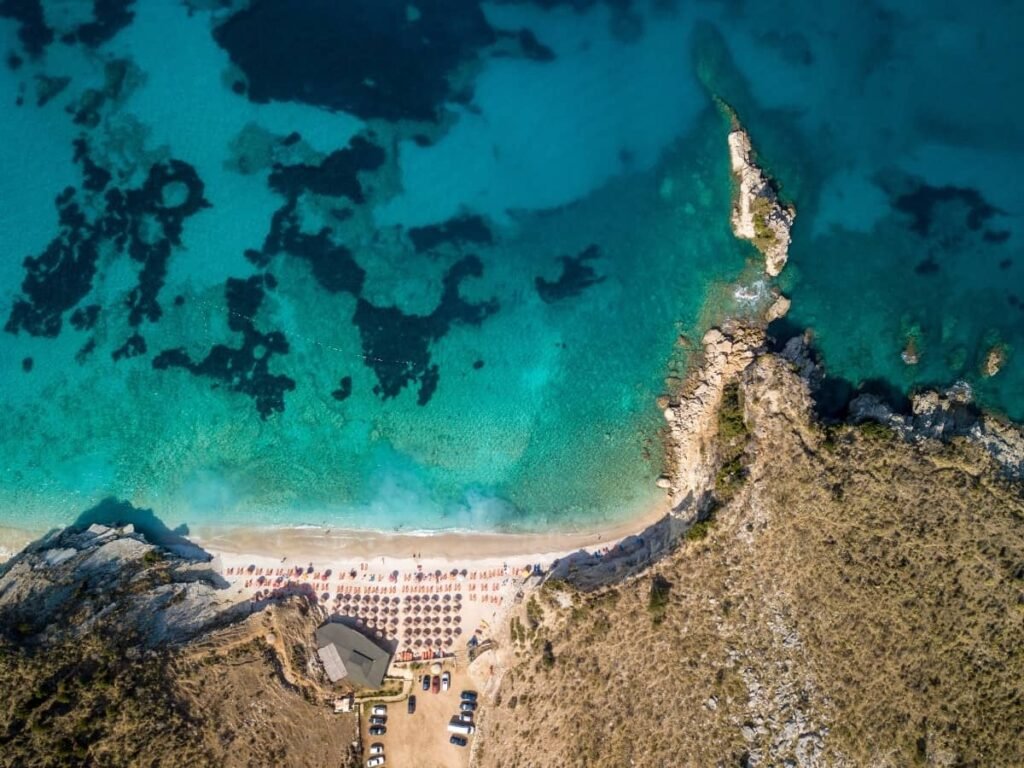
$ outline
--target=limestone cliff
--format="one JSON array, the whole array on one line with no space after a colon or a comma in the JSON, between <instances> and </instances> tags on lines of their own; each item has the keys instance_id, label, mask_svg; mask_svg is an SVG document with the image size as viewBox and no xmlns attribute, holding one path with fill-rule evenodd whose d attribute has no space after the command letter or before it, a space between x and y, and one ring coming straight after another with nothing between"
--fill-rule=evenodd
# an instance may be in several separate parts
<instances>
[{"instance_id":1,"label":"limestone cliff","mask_svg":"<svg viewBox=\"0 0 1024 768\"><path fill-rule=\"evenodd\" d=\"M774 184L755 162L753 148L749 134L735 122L728 136L731 169L736 183L731 219L732 228L736 237L753 242L765 258L765 270L769 276L778 276L787 262L792 228L796 213L794 208L783 204L780 200Z\"/></svg>"},{"instance_id":2,"label":"limestone cliff","mask_svg":"<svg viewBox=\"0 0 1024 768\"><path fill-rule=\"evenodd\" d=\"M83 636L113 619L125 637L134 637L137 646L152 647L181 643L213 627L242 618L249 613L248 600L241 604L227 595L224 581L202 559L191 559L154 545L130 525L118 528L94 524L85 529L67 528L30 545L0 569L0 625L23 642L45 643L58 637Z\"/></svg>"},{"instance_id":3,"label":"limestone cliff","mask_svg":"<svg viewBox=\"0 0 1024 768\"><path fill-rule=\"evenodd\" d=\"M717 467L717 418L724 390L753 360L764 342L764 332L759 328L736 323L709 330L702 340L702 358L685 381L682 388L665 409L664 416L669 426L667 444L669 456L669 490L672 507L676 513L686 516L699 512L712 483Z\"/></svg>"}]
</instances>

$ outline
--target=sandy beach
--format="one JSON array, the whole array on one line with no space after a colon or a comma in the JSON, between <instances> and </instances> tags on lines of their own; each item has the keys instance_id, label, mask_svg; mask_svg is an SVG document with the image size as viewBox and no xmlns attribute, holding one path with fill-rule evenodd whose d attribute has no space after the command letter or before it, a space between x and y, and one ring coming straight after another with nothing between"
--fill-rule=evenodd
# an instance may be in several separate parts
<instances>
[{"instance_id":1,"label":"sandy beach","mask_svg":"<svg viewBox=\"0 0 1024 768\"><path fill-rule=\"evenodd\" d=\"M340 616L395 647L395 660L408 661L453 654L464 649L471 638L486 641L532 576L545 572L555 560L582 550L593 552L611 548L623 539L640 532L666 515L667 507L659 506L629 520L593 530L514 534L459 532L412 534L317 528L252 529L234 528L199 528L188 538L214 556L214 563L227 580L236 598L262 600L277 594L300 592L319 602L328 613Z\"/></svg>"}]
</instances>

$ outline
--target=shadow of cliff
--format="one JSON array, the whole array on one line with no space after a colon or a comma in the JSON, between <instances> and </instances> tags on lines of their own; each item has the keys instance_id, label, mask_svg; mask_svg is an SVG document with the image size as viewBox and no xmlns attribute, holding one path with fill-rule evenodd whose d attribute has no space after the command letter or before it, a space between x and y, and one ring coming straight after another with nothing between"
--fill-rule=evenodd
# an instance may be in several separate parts
<instances>
[{"instance_id":1,"label":"shadow of cliff","mask_svg":"<svg viewBox=\"0 0 1024 768\"><path fill-rule=\"evenodd\" d=\"M135 507L128 502L108 496L93 507L81 513L70 527L83 530L94 524L104 525L110 527L118 527L130 524L150 542L193 562L211 562L214 556L186 538L189 532L187 525L183 524L174 529L169 528L152 510Z\"/></svg>"},{"instance_id":2,"label":"shadow of cliff","mask_svg":"<svg viewBox=\"0 0 1024 768\"><path fill-rule=\"evenodd\" d=\"M675 550L680 538L689 526L687 521L671 514L665 516L639 533L623 539L613 547L591 553L584 549L555 561L547 578L564 581L582 591L590 591L620 582L641 572L660 559Z\"/></svg>"}]
</instances>

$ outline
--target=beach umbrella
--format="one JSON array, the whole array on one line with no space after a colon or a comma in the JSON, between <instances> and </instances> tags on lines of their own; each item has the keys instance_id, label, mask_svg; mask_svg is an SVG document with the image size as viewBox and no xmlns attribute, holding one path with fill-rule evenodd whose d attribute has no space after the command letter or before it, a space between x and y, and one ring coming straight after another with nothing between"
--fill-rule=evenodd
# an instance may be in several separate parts
<instances>
[{"instance_id":1,"label":"beach umbrella","mask_svg":"<svg viewBox=\"0 0 1024 768\"><path fill-rule=\"evenodd\" d=\"M422 642L419 638L415 639L413 643L414 647L418 648L422 646Z\"/></svg>"},{"instance_id":2,"label":"beach umbrella","mask_svg":"<svg viewBox=\"0 0 1024 768\"><path fill-rule=\"evenodd\" d=\"M449 627L444 629L444 635L449 638L452 634L452 629Z\"/></svg>"},{"instance_id":3,"label":"beach umbrella","mask_svg":"<svg viewBox=\"0 0 1024 768\"><path fill-rule=\"evenodd\" d=\"M330 594L326 592L325 591L322 595L322 600L325 602L329 600L330 598Z\"/></svg>"},{"instance_id":4,"label":"beach umbrella","mask_svg":"<svg viewBox=\"0 0 1024 768\"><path fill-rule=\"evenodd\" d=\"M380 596L376 594L375 594L371 596L372 603L376 603L380 602Z\"/></svg>"},{"instance_id":5,"label":"beach umbrella","mask_svg":"<svg viewBox=\"0 0 1024 768\"><path fill-rule=\"evenodd\" d=\"M451 595L450 593L446 593L445 595L444 593L442 600L447 603L451 601Z\"/></svg>"},{"instance_id":6,"label":"beach umbrella","mask_svg":"<svg viewBox=\"0 0 1024 768\"><path fill-rule=\"evenodd\" d=\"M466 569L462 569L460 572L460 575L464 577L468 575L468 571Z\"/></svg>"},{"instance_id":7,"label":"beach umbrella","mask_svg":"<svg viewBox=\"0 0 1024 768\"><path fill-rule=\"evenodd\" d=\"M440 613L442 610L442 606L439 604L435 604L433 608L435 613Z\"/></svg>"},{"instance_id":8,"label":"beach umbrella","mask_svg":"<svg viewBox=\"0 0 1024 768\"><path fill-rule=\"evenodd\" d=\"M443 606L443 611L446 615L452 611L452 606L449 604Z\"/></svg>"},{"instance_id":9,"label":"beach umbrella","mask_svg":"<svg viewBox=\"0 0 1024 768\"><path fill-rule=\"evenodd\" d=\"M440 600L440 595L436 593L431 595L431 600L436 603Z\"/></svg>"},{"instance_id":10,"label":"beach umbrella","mask_svg":"<svg viewBox=\"0 0 1024 768\"><path fill-rule=\"evenodd\" d=\"M451 647L453 643L453 639L449 637L444 641L444 645L447 647Z\"/></svg>"},{"instance_id":11,"label":"beach umbrella","mask_svg":"<svg viewBox=\"0 0 1024 768\"><path fill-rule=\"evenodd\" d=\"M332 573L332 569L327 569L323 574L323 578L325 579L329 579Z\"/></svg>"},{"instance_id":12,"label":"beach umbrella","mask_svg":"<svg viewBox=\"0 0 1024 768\"><path fill-rule=\"evenodd\" d=\"M447 616L447 614L443 619L445 624L450 624L451 622L451 616Z\"/></svg>"}]
</instances>

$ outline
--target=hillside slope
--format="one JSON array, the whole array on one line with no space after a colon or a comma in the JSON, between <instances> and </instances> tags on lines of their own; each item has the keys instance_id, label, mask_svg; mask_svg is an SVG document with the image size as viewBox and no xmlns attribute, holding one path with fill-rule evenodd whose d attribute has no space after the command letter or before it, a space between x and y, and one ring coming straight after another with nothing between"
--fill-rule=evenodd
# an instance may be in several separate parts
<instances>
[{"instance_id":1,"label":"hillside slope","mask_svg":"<svg viewBox=\"0 0 1024 768\"><path fill-rule=\"evenodd\" d=\"M485 709L477 757L479 766L753 766L757 765L898 766L1024 766L1024 504L1022 492L980 448L964 440L906 442L877 422L827 429L813 423L805 384L783 359L766 354L747 369L735 395L744 415L724 413L720 421L726 465L718 474L714 520L694 527L675 552L637 579L586 594L551 583L515 617L499 657L505 674L493 705Z\"/></svg>"}]
</instances>

